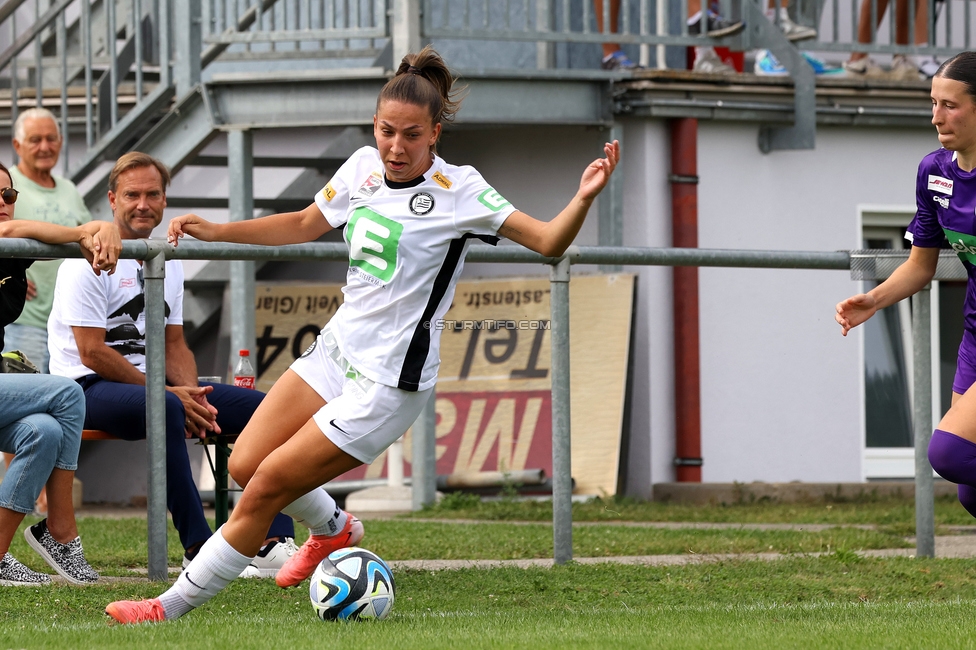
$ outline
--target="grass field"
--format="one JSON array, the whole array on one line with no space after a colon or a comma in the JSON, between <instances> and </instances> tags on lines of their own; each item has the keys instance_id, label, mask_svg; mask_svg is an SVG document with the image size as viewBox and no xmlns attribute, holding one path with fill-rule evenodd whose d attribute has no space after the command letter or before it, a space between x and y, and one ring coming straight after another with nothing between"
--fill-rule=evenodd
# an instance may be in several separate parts
<instances>
[{"instance_id":1,"label":"grass field","mask_svg":"<svg viewBox=\"0 0 976 650\"><path fill-rule=\"evenodd\" d=\"M809 504L789 507L757 504L730 507L688 508L622 501L577 505L573 519L595 523L574 528L574 554L578 557L609 555L775 551L791 554L774 562L737 560L677 566L590 565L573 563L553 568L427 571L400 569L396 571L397 601L389 620L371 624L322 623L313 616L304 586L283 592L267 580L238 580L206 606L173 623L129 628L108 625L102 610L111 599L155 597L162 587L134 578L91 587L3 588L0 592L0 648L40 647L75 648L127 647L230 648L304 647L310 644L362 648L547 648L554 647L717 648L899 648L975 646L972 613L976 603L976 560L861 558L857 549L907 547L901 531L914 519L911 504L896 502ZM482 504L460 498L410 519L367 521L364 545L389 560L453 558L551 558L551 528L541 521L545 505L510 502ZM83 519L80 524L88 556L104 575L129 576L145 564L145 519ZM831 524L826 530L687 529L613 525L618 521L673 521ZM942 499L936 509L941 526L976 523L957 516L958 505ZM20 538L11 551L34 568L43 568ZM181 552L170 534L171 563L176 564Z\"/></svg>"}]
</instances>

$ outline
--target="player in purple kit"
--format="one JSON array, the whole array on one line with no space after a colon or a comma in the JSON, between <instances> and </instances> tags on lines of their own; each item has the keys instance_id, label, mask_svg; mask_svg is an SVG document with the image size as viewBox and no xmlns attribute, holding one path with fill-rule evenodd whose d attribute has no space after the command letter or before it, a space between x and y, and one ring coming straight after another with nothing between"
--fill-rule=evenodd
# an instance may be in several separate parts
<instances>
[{"instance_id":1,"label":"player in purple kit","mask_svg":"<svg viewBox=\"0 0 976 650\"><path fill-rule=\"evenodd\" d=\"M934 277L940 249L947 241L963 262L969 278L964 311L964 336L959 349L951 406L933 433L928 452L931 465L944 478L958 484L958 498L967 511L976 516L976 390L970 390L976 379L976 52L963 52L942 64L932 81L931 95L933 119L942 148L926 156L920 163L916 183L917 212L905 235L912 243L909 259L884 282L866 294L856 295L838 304L835 317L845 336L850 329L866 321L878 310L891 305L919 291Z\"/></svg>"}]
</instances>

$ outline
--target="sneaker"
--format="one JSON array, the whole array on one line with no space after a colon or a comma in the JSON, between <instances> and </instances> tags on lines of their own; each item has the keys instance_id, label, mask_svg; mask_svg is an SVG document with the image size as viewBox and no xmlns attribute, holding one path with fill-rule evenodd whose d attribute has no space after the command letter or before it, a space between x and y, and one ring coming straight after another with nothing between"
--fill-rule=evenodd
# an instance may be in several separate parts
<instances>
[{"instance_id":1,"label":"sneaker","mask_svg":"<svg viewBox=\"0 0 976 650\"><path fill-rule=\"evenodd\" d=\"M856 78L882 78L887 77L887 72L870 57L866 57L852 61L847 61L843 63L843 68L846 72L846 76Z\"/></svg>"},{"instance_id":2,"label":"sneaker","mask_svg":"<svg viewBox=\"0 0 976 650\"><path fill-rule=\"evenodd\" d=\"M920 72L928 79L930 79L935 76L942 64L936 57L932 56L915 57L915 62Z\"/></svg>"},{"instance_id":3,"label":"sneaker","mask_svg":"<svg viewBox=\"0 0 976 650\"><path fill-rule=\"evenodd\" d=\"M84 556L81 540L77 537L65 544L58 543L50 534L47 526L46 519L24 530L24 535L27 542L53 568L67 581L79 585L95 583L99 578L99 574L89 565Z\"/></svg>"},{"instance_id":4,"label":"sneaker","mask_svg":"<svg viewBox=\"0 0 976 650\"><path fill-rule=\"evenodd\" d=\"M899 81L916 81L921 80L923 76L919 69L912 60L905 55L897 54L892 57L892 62L889 74L889 78Z\"/></svg>"},{"instance_id":5,"label":"sneaker","mask_svg":"<svg viewBox=\"0 0 976 650\"><path fill-rule=\"evenodd\" d=\"M110 603L105 609L105 613L121 624L133 624L165 621L164 609L159 599L150 599L141 601L118 601Z\"/></svg>"},{"instance_id":6,"label":"sneaker","mask_svg":"<svg viewBox=\"0 0 976 650\"><path fill-rule=\"evenodd\" d=\"M785 7L780 7L778 25L788 40L795 42L817 38L817 30L813 28L795 23L790 17ZM775 11L768 11L767 16L770 20L775 22Z\"/></svg>"},{"instance_id":7,"label":"sneaker","mask_svg":"<svg viewBox=\"0 0 976 650\"><path fill-rule=\"evenodd\" d=\"M769 50L758 50L754 66L754 71L756 75L787 76L789 73L785 66L781 64ZM844 73L844 69L839 67L833 66L814 56L806 52L802 52L801 54L814 70L816 75L840 75Z\"/></svg>"},{"instance_id":8,"label":"sneaker","mask_svg":"<svg viewBox=\"0 0 976 650\"><path fill-rule=\"evenodd\" d=\"M299 551L292 538L287 537L282 541L271 541L261 549L249 565L239 576L245 578L274 578L287 561Z\"/></svg>"},{"instance_id":9,"label":"sneaker","mask_svg":"<svg viewBox=\"0 0 976 650\"><path fill-rule=\"evenodd\" d=\"M312 574L319 563L331 553L339 549L357 545L362 539L364 535L363 524L355 517L348 514L346 524L340 532L332 536L311 535L298 551L293 554L278 571L275 579L278 586L284 588L298 585Z\"/></svg>"},{"instance_id":10,"label":"sneaker","mask_svg":"<svg viewBox=\"0 0 976 650\"><path fill-rule=\"evenodd\" d=\"M27 567L14 558L8 551L0 560L0 586L31 586L46 585L51 583L51 579L49 575L36 572Z\"/></svg>"},{"instance_id":11,"label":"sneaker","mask_svg":"<svg viewBox=\"0 0 976 650\"><path fill-rule=\"evenodd\" d=\"M630 59L623 50L618 50L602 58L601 65L602 69L609 70L631 70L640 67Z\"/></svg>"},{"instance_id":12,"label":"sneaker","mask_svg":"<svg viewBox=\"0 0 976 650\"><path fill-rule=\"evenodd\" d=\"M714 74L737 74L736 69L722 60L711 46L703 48L696 48L696 55L692 70L696 72Z\"/></svg>"},{"instance_id":13,"label":"sneaker","mask_svg":"<svg viewBox=\"0 0 976 650\"><path fill-rule=\"evenodd\" d=\"M713 38L720 38L737 34L743 30L745 25L743 21L730 21L711 11L707 11L707 21L706 36ZM701 11L699 11L687 20L688 30L689 34L695 35L700 34L701 25Z\"/></svg>"}]
</instances>

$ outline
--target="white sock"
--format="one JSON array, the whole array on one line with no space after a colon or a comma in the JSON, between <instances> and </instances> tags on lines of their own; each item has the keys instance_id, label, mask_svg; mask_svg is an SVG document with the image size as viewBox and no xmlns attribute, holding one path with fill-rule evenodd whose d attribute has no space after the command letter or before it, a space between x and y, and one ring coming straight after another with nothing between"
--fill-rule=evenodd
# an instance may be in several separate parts
<instances>
[{"instance_id":1,"label":"white sock","mask_svg":"<svg viewBox=\"0 0 976 650\"><path fill-rule=\"evenodd\" d=\"M243 571L253 559L238 552L222 537L222 526L200 549L197 555L186 569L182 572L173 586L159 597L167 620L177 618L193 609L202 605L212 598Z\"/></svg>"},{"instance_id":2,"label":"white sock","mask_svg":"<svg viewBox=\"0 0 976 650\"><path fill-rule=\"evenodd\" d=\"M298 522L308 528L311 534L322 536L331 536L337 534L346 524L347 514L336 505L334 498L323 489L317 488L297 499L282 509L283 513L290 516Z\"/></svg>"}]
</instances>

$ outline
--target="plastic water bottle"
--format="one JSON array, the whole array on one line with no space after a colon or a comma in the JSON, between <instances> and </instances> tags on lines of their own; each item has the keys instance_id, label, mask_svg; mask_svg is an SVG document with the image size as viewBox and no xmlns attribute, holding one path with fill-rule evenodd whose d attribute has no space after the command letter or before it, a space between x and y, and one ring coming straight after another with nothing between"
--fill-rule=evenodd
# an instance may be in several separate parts
<instances>
[{"instance_id":1,"label":"plastic water bottle","mask_svg":"<svg viewBox=\"0 0 976 650\"><path fill-rule=\"evenodd\" d=\"M233 385L240 387L251 389L255 389L255 373L249 358L249 350L244 349L239 351L239 358L234 371L233 380Z\"/></svg>"}]
</instances>

